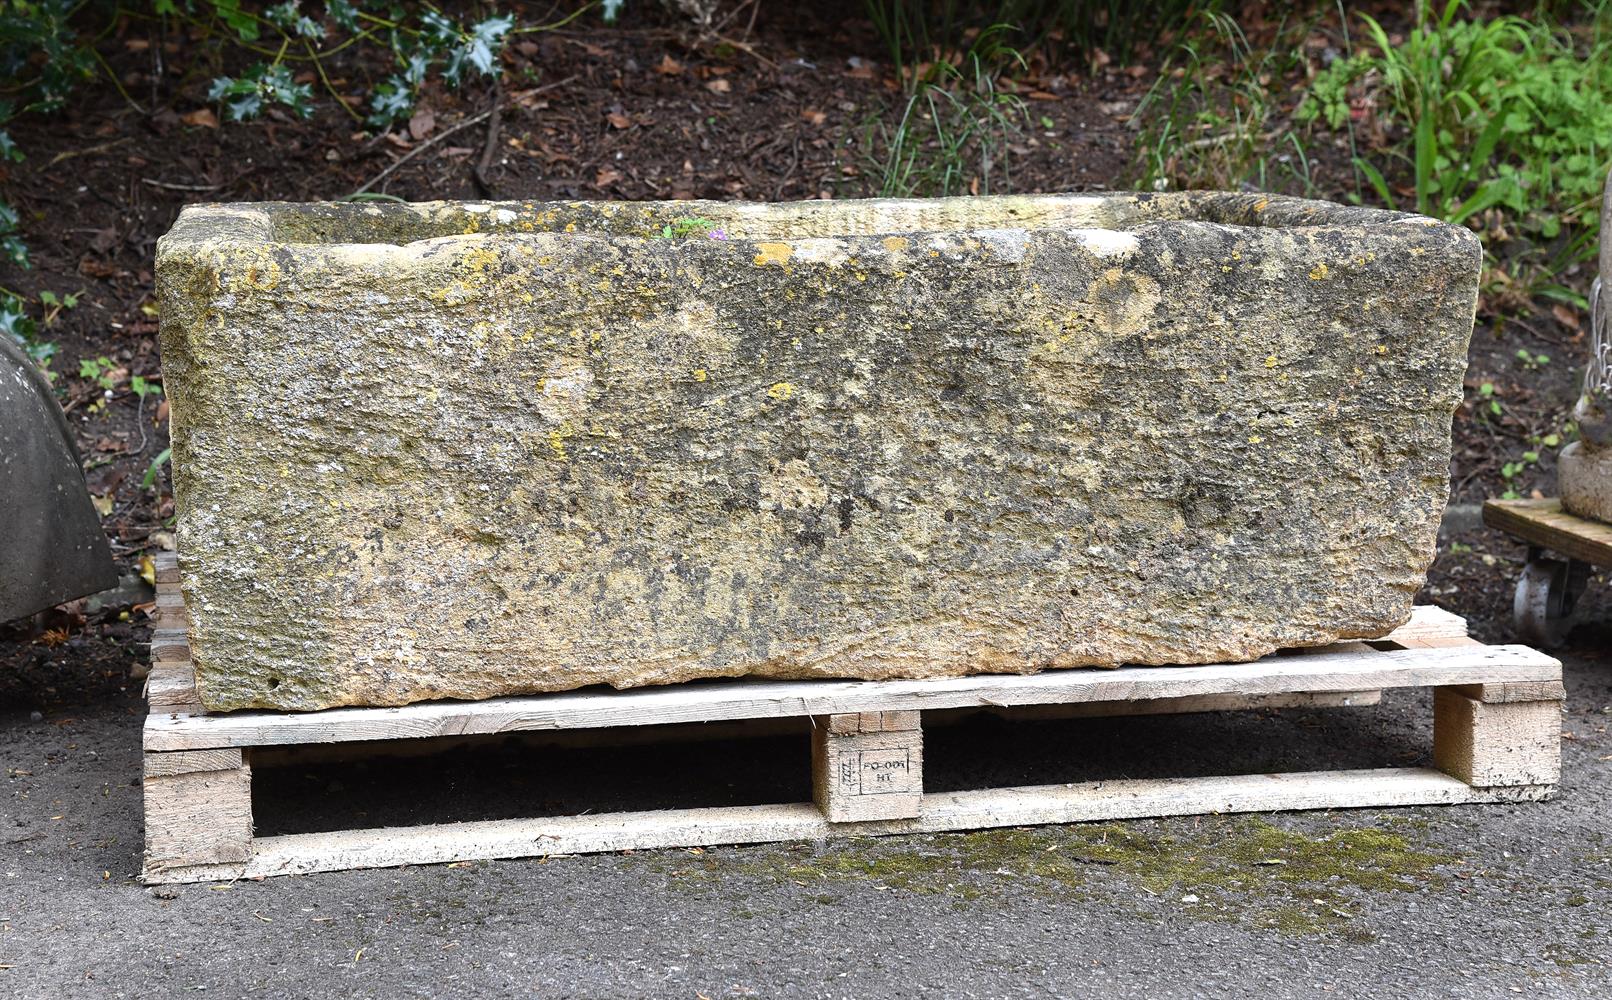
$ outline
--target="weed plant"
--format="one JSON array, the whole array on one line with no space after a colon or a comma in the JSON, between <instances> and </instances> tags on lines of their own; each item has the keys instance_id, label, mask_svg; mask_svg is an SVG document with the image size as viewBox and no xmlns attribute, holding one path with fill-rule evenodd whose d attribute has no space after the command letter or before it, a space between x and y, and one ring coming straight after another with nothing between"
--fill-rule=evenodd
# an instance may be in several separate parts
<instances>
[{"instance_id":1,"label":"weed plant","mask_svg":"<svg viewBox=\"0 0 1612 1000\"><path fill-rule=\"evenodd\" d=\"M1157 190L1176 188L1252 188L1262 190L1296 187L1302 194L1314 193L1309 160L1303 141L1281 123L1290 100L1283 93L1284 81L1300 67L1304 58L1299 42L1305 32L1283 24L1276 44L1261 49L1253 45L1233 17L1221 12L1201 14L1199 30L1189 33L1165 61L1157 79L1137 107L1132 120L1143 123L1138 148L1141 186Z\"/></svg>"},{"instance_id":2,"label":"weed plant","mask_svg":"<svg viewBox=\"0 0 1612 1000\"><path fill-rule=\"evenodd\" d=\"M863 173L875 180L874 189L880 197L943 196L967 193L983 194L1011 189L1011 145L1022 133L1029 116L1023 99L997 89L997 76L977 53L969 54L967 73L944 62L909 94L894 128L877 115L864 122L862 141Z\"/></svg>"},{"instance_id":3,"label":"weed plant","mask_svg":"<svg viewBox=\"0 0 1612 1000\"><path fill-rule=\"evenodd\" d=\"M1603 0L1589 9L1583 28L1571 32L1549 16L1473 19L1463 0L1449 0L1440 9L1418 0L1414 26L1398 39L1368 14L1358 15L1364 29L1358 48L1319 72L1294 115L1298 121L1318 129L1348 132L1353 142L1363 111L1377 116L1387 144L1353 158L1356 168L1380 202L1461 223L1481 224L1493 245L1521 241L1508 255L1512 270L1527 271L1527 292L1584 305L1582 297L1548 278L1595 254L1601 186L1612 161L1612 5Z\"/></svg>"},{"instance_id":4,"label":"weed plant","mask_svg":"<svg viewBox=\"0 0 1612 1000\"><path fill-rule=\"evenodd\" d=\"M1000 32L999 44L1021 53L1054 48L1057 55L1092 55L1100 49L1111 58L1127 61L1160 36L1189 25L1198 14L1219 11L1228 5L1220 0L1156 0L1146 3L1123 0L1006 0L994 4L972 0L865 0L867 12L893 64L905 78L914 68L969 49L973 38L994 29Z\"/></svg>"}]
</instances>

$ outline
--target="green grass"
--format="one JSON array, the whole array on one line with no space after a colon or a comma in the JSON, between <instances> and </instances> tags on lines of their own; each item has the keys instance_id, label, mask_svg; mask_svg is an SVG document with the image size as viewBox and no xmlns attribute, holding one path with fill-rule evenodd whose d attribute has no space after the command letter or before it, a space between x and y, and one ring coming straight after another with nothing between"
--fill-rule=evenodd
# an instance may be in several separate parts
<instances>
[{"instance_id":1,"label":"green grass","mask_svg":"<svg viewBox=\"0 0 1612 1000\"><path fill-rule=\"evenodd\" d=\"M969 193L984 194L1011 189L1011 144L1021 135L1029 117L1023 99L997 89L995 72L978 55L969 55L966 73L945 63L931 78L921 81L905 99L898 119L892 127L881 114L869 118L862 127L860 170L875 195L883 197L939 196Z\"/></svg>"},{"instance_id":2,"label":"green grass","mask_svg":"<svg viewBox=\"0 0 1612 1000\"><path fill-rule=\"evenodd\" d=\"M1094 57L1099 50L1111 59L1127 61L1157 40L1183 28L1201 13L1218 11L1223 5L1219 0L1156 0L1144 4L1128 0L1007 0L989 4L978 0L866 0L867 12L892 62L905 78L917 76L910 70L930 62L961 62L955 56L975 51L989 60L989 51L979 51L978 42L995 32L995 43L1021 52L1046 51L1049 58Z\"/></svg>"},{"instance_id":3,"label":"green grass","mask_svg":"<svg viewBox=\"0 0 1612 1000\"><path fill-rule=\"evenodd\" d=\"M1137 108L1133 119L1142 123L1137 171L1142 188L1158 190L1193 188L1292 190L1306 194L1314 193L1310 158L1303 142L1284 122L1285 111L1282 82L1300 67L1304 57L1299 45L1305 26L1283 24L1272 46L1255 47L1232 16L1211 12L1202 15L1196 27L1165 60L1158 77Z\"/></svg>"}]
</instances>

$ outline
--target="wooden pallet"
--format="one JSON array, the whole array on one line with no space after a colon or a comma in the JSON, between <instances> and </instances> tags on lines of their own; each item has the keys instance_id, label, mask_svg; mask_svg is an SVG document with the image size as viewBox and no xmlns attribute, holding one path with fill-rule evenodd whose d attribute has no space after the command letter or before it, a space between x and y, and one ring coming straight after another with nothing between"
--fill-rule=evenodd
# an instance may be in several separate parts
<instances>
[{"instance_id":1,"label":"wooden pallet","mask_svg":"<svg viewBox=\"0 0 1612 1000\"><path fill-rule=\"evenodd\" d=\"M1550 797L1559 778L1562 689L1560 662L1524 646L1484 646L1467 638L1464 620L1435 608L1417 608L1409 624L1374 644L1354 642L1274 656L1249 664L1054 671L1032 676L993 676L877 682L718 681L608 693L593 692L303 713L204 714L198 703L172 558L158 565L158 615L144 737L146 845L143 879L149 883L200 881L465 860L917 832L1208 813L1535 800ZM456 738L481 734L534 733L808 718L815 803L667 810L261 837L252 833L252 757L298 746ZM1218 710L1269 706L1371 704L1384 688L1434 687L1434 767L1111 781L935 794L923 792L923 713L954 708L1091 715Z\"/></svg>"}]
</instances>

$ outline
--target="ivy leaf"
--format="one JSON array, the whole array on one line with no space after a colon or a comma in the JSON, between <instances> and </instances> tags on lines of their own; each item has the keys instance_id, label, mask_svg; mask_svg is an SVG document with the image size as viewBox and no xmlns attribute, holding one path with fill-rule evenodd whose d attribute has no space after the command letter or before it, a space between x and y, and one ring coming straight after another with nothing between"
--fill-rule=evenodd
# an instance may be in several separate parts
<instances>
[{"instance_id":1,"label":"ivy leaf","mask_svg":"<svg viewBox=\"0 0 1612 1000\"><path fill-rule=\"evenodd\" d=\"M507 15L495 15L475 24L469 34L469 41L466 47L466 59L484 75L493 75L498 55L502 50L505 38L514 26L514 19Z\"/></svg>"},{"instance_id":2,"label":"ivy leaf","mask_svg":"<svg viewBox=\"0 0 1612 1000\"><path fill-rule=\"evenodd\" d=\"M415 103L415 90L409 81L398 75L394 75L376 86L371 95L372 112L367 119L368 123L385 128L408 117L412 111Z\"/></svg>"},{"instance_id":3,"label":"ivy leaf","mask_svg":"<svg viewBox=\"0 0 1612 1000\"><path fill-rule=\"evenodd\" d=\"M507 15L496 15L485 19L466 30L436 11L428 11L421 20L424 27L420 39L430 50L445 53L446 64L443 71L444 80L454 88L461 83L467 68L473 68L483 75L492 75L508 34L514 28L514 19Z\"/></svg>"},{"instance_id":4,"label":"ivy leaf","mask_svg":"<svg viewBox=\"0 0 1612 1000\"><path fill-rule=\"evenodd\" d=\"M28 268L30 264L27 248L21 238L17 227L19 219L14 209L8 203L0 202L0 257L18 268Z\"/></svg>"},{"instance_id":5,"label":"ivy leaf","mask_svg":"<svg viewBox=\"0 0 1612 1000\"><path fill-rule=\"evenodd\" d=\"M296 35L311 39L321 39L325 37L325 30L323 25L301 12L299 0L287 0L285 2L265 10L263 15L287 35Z\"/></svg>"},{"instance_id":6,"label":"ivy leaf","mask_svg":"<svg viewBox=\"0 0 1612 1000\"><path fill-rule=\"evenodd\" d=\"M246 12L240 11L240 0L213 0L212 5L217 16L244 41L256 41L260 36L260 30L256 18Z\"/></svg>"},{"instance_id":7,"label":"ivy leaf","mask_svg":"<svg viewBox=\"0 0 1612 1000\"><path fill-rule=\"evenodd\" d=\"M326 5L327 15L341 28L348 31L359 31L358 17L359 13L358 7L347 0L330 0Z\"/></svg>"},{"instance_id":8,"label":"ivy leaf","mask_svg":"<svg viewBox=\"0 0 1612 1000\"><path fill-rule=\"evenodd\" d=\"M209 90L209 99L223 104L226 116L231 121L243 121L257 117L269 106L277 103L284 106L298 116L305 118L312 114L312 85L296 83L288 67L283 64L269 66L259 63L238 78L224 77L215 78Z\"/></svg>"},{"instance_id":9,"label":"ivy leaf","mask_svg":"<svg viewBox=\"0 0 1612 1000\"><path fill-rule=\"evenodd\" d=\"M0 330L26 348L30 348L32 339L36 332L36 323L27 314L20 299L8 293L0 293ZM44 355L44 363L48 364L50 356L54 354L55 345L48 345L49 349ZM29 350L30 356L35 352Z\"/></svg>"}]
</instances>

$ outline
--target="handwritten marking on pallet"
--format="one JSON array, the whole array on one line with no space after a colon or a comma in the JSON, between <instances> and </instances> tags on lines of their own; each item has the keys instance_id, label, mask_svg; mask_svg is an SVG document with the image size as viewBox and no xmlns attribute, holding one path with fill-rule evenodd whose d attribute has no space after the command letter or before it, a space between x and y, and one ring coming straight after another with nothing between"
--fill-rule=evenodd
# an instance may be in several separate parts
<instances>
[{"instance_id":1,"label":"handwritten marking on pallet","mask_svg":"<svg viewBox=\"0 0 1612 1000\"><path fill-rule=\"evenodd\" d=\"M1489 500L1484 504L1483 517L1485 525L1515 536L1527 542L1594 565L1612 565L1612 526L1578 517L1562 509L1559 499Z\"/></svg>"},{"instance_id":2,"label":"handwritten marking on pallet","mask_svg":"<svg viewBox=\"0 0 1612 1000\"><path fill-rule=\"evenodd\" d=\"M845 784L863 795L896 794L918 790L915 785L911 751L906 749L861 751L855 755L855 763Z\"/></svg>"}]
</instances>

